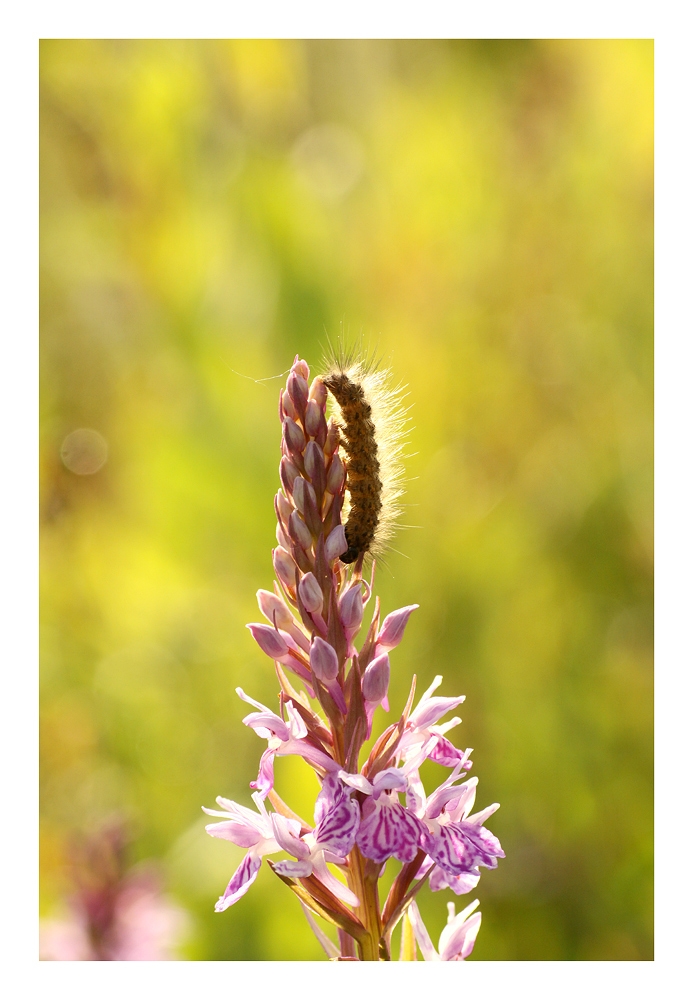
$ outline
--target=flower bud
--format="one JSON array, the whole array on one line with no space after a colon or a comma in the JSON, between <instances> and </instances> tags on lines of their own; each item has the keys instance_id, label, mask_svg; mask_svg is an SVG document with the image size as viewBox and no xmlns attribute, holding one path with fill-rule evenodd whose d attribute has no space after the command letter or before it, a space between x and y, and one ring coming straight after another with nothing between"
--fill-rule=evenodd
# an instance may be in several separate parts
<instances>
[{"instance_id":1,"label":"flower bud","mask_svg":"<svg viewBox=\"0 0 693 1000\"><path fill-rule=\"evenodd\" d=\"M293 540L299 544L304 550L308 550L312 543L312 537L310 532L305 523L297 511L292 511L289 522L289 532Z\"/></svg>"},{"instance_id":2,"label":"flower bud","mask_svg":"<svg viewBox=\"0 0 693 1000\"><path fill-rule=\"evenodd\" d=\"M305 450L304 461L306 471L310 478L317 495L324 492L326 478L324 456L322 449L316 441L310 441Z\"/></svg>"},{"instance_id":3,"label":"flower bud","mask_svg":"<svg viewBox=\"0 0 693 1000\"><path fill-rule=\"evenodd\" d=\"M291 541L280 522L278 522L276 528L275 534L276 536L277 544L288 551L292 548Z\"/></svg>"},{"instance_id":4,"label":"flower bud","mask_svg":"<svg viewBox=\"0 0 693 1000\"><path fill-rule=\"evenodd\" d=\"M306 507L309 499L309 490L313 495L313 499L315 503L315 497L313 489L302 476L297 476L294 481L293 486L293 497L295 505L301 514L305 514Z\"/></svg>"},{"instance_id":5,"label":"flower bud","mask_svg":"<svg viewBox=\"0 0 693 1000\"><path fill-rule=\"evenodd\" d=\"M294 405L288 392L285 390L282 395L282 410L283 416L287 416L293 419L296 419L296 411Z\"/></svg>"},{"instance_id":6,"label":"flower bud","mask_svg":"<svg viewBox=\"0 0 693 1000\"><path fill-rule=\"evenodd\" d=\"M327 396L327 390L322 380L318 377L316 377L311 384L309 391L309 399L315 402L321 411L325 407Z\"/></svg>"},{"instance_id":7,"label":"flower bud","mask_svg":"<svg viewBox=\"0 0 693 1000\"><path fill-rule=\"evenodd\" d=\"M311 533L317 537L321 530L322 526L318 511L315 491L312 485L298 475L294 482L293 498L296 506L302 515Z\"/></svg>"},{"instance_id":8,"label":"flower bud","mask_svg":"<svg viewBox=\"0 0 693 1000\"><path fill-rule=\"evenodd\" d=\"M317 678L325 683L333 681L336 677L339 669L338 659L335 650L325 641L319 637L315 637L311 645L310 654L310 664Z\"/></svg>"},{"instance_id":9,"label":"flower bud","mask_svg":"<svg viewBox=\"0 0 693 1000\"><path fill-rule=\"evenodd\" d=\"M340 600L339 605L339 611L340 619L345 629L356 631L360 627L363 617L363 601L361 595L361 584L359 582L345 593Z\"/></svg>"},{"instance_id":10,"label":"flower bud","mask_svg":"<svg viewBox=\"0 0 693 1000\"><path fill-rule=\"evenodd\" d=\"M294 618L283 600L273 593L265 590L258 590L257 595L258 604L261 612L267 619L270 623L278 628L286 629L294 623Z\"/></svg>"},{"instance_id":11,"label":"flower bud","mask_svg":"<svg viewBox=\"0 0 693 1000\"><path fill-rule=\"evenodd\" d=\"M288 655L289 648L277 631L273 628L269 626L261 624L249 624L247 627L262 650L271 658L275 660L279 660Z\"/></svg>"},{"instance_id":12,"label":"flower bud","mask_svg":"<svg viewBox=\"0 0 693 1000\"><path fill-rule=\"evenodd\" d=\"M380 703L387 694L390 676L390 666L388 654L382 654L372 661L365 670L362 683L362 689L364 700L376 703Z\"/></svg>"},{"instance_id":13,"label":"flower bud","mask_svg":"<svg viewBox=\"0 0 693 1000\"><path fill-rule=\"evenodd\" d=\"M348 546L345 533L344 527L341 523L331 531L327 538L325 545L325 556L328 562L331 562L341 555L347 550Z\"/></svg>"},{"instance_id":14,"label":"flower bud","mask_svg":"<svg viewBox=\"0 0 693 1000\"><path fill-rule=\"evenodd\" d=\"M312 613L316 612L321 613L323 606L323 595L320 587L315 577L311 571L304 575L299 583L299 595L307 612Z\"/></svg>"},{"instance_id":15,"label":"flower bud","mask_svg":"<svg viewBox=\"0 0 693 1000\"><path fill-rule=\"evenodd\" d=\"M330 465L326 481L326 489L329 493L336 494L340 489L344 480L345 470L344 465L338 454L335 454Z\"/></svg>"},{"instance_id":16,"label":"flower bud","mask_svg":"<svg viewBox=\"0 0 693 1000\"><path fill-rule=\"evenodd\" d=\"M299 473L299 471L292 461L285 456L283 456L280 463L280 476L283 488L287 496L291 496L293 491L293 484Z\"/></svg>"},{"instance_id":17,"label":"flower bud","mask_svg":"<svg viewBox=\"0 0 693 1000\"><path fill-rule=\"evenodd\" d=\"M305 360L299 359L298 355L296 355L294 362L292 366L292 371L307 381L310 375L309 368Z\"/></svg>"},{"instance_id":18,"label":"flower bud","mask_svg":"<svg viewBox=\"0 0 693 1000\"><path fill-rule=\"evenodd\" d=\"M289 418L285 418L283 425L283 431L284 439L290 451L296 454L300 454L303 450L305 446L305 437L300 427L296 422Z\"/></svg>"},{"instance_id":19,"label":"flower bud","mask_svg":"<svg viewBox=\"0 0 693 1000\"><path fill-rule=\"evenodd\" d=\"M308 399L308 383L306 379L297 373L295 367L289 376L287 383L287 389L297 412L299 416L303 416Z\"/></svg>"},{"instance_id":20,"label":"flower bud","mask_svg":"<svg viewBox=\"0 0 693 1000\"><path fill-rule=\"evenodd\" d=\"M401 641L409 618L412 612L420 606L418 605L411 605L393 612L385 618L379 633L376 639L376 643L382 652L388 652L396 647Z\"/></svg>"},{"instance_id":21,"label":"flower bud","mask_svg":"<svg viewBox=\"0 0 693 1000\"><path fill-rule=\"evenodd\" d=\"M296 584L296 565L290 554L283 547L278 547L273 550L273 566L278 579L290 590L294 591Z\"/></svg>"},{"instance_id":22,"label":"flower bud","mask_svg":"<svg viewBox=\"0 0 693 1000\"><path fill-rule=\"evenodd\" d=\"M307 405L306 411L305 426L306 431L310 436L315 437L318 433L323 417L319 406L315 400L310 399Z\"/></svg>"},{"instance_id":23,"label":"flower bud","mask_svg":"<svg viewBox=\"0 0 693 1000\"><path fill-rule=\"evenodd\" d=\"M335 451L339 443L340 437L339 427L335 420L331 418L328 425L327 435L324 447L325 453L329 455Z\"/></svg>"},{"instance_id":24,"label":"flower bud","mask_svg":"<svg viewBox=\"0 0 693 1000\"><path fill-rule=\"evenodd\" d=\"M283 493L279 491L276 496L278 517L284 525L288 525L289 518L292 512L292 506L285 497Z\"/></svg>"}]
</instances>

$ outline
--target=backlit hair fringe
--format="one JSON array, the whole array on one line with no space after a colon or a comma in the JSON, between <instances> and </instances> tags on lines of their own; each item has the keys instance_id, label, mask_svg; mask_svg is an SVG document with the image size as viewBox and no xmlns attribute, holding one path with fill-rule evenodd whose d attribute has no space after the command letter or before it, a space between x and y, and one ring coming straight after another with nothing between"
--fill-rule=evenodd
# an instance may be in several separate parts
<instances>
[{"instance_id":1,"label":"backlit hair fringe","mask_svg":"<svg viewBox=\"0 0 693 1000\"><path fill-rule=\"evenodd\" d=\"M375 352L366 353L357 345L346 347L341 341L335 350L331 344L325 354L321 377L329 391L332 403L332 414L340 425L341 435L340 449L347 469L347 491L344 509L347 539L351 548L342 560L349 563L363 553L378 558L388 550L403 511L404 476L403 453L409 428L408 408L403 405L406 385L393 383L391 369L383 364Z\"/></svg>"}]
</instances>

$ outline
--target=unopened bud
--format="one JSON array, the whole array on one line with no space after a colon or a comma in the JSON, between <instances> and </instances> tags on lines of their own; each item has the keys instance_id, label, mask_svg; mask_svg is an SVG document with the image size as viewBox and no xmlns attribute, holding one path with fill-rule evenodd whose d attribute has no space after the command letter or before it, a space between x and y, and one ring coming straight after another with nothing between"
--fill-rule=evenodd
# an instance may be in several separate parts
<instances>
[{"instance_id":1,"label":"unopened bud","mask_svg":"<svg viewBox=\"0 0 693 1000\"><path fill-rule=\"evenodd\" d=\"M295 367L289 376L287 383L287 389L299 416L303 416L308 400L308 383L306 378L296 373Z\"/></svg>"},{"instance_id":2,"label":"unopened bud","mask_svg":"<svg viewBox=\"0 0 693 1000\"><path fill-rule=\"evenodd\" d=\"M324 447L325 453L329 455L335 451L339 443L340 437L339 427L333 418L331 418L328 425L327 435Z\"/></svg>"},{"instance_id":3,"label":"unopened bud","mask_svg":"<svg viewBox=\"0 0 693 1000\"><path fill-rule=\"evenodd\" d=\"M305 450L304 460L305 468L311 480L313 486L317 494L321 494L324 492L326 476L325 471L324 453L319 445L314 441L310 441Z\"/></svg>"},{"instance_id":4,"label":"unopened bud","mask_svg":"<svg viewBox=\"0 0 693 1000\"><path fill-rule=\"evenodd\" d=\"M296 507L303 516L306 523L312 534L317 537L322 527L322 523L319 516L315 491L312 485L300 476L295 479L294 484L293 497Z\"/></svg>"},{"instance_id":5,"label":"unopened bud","mask_svg":"<svg viewBox=\"0 0 693 1000\"><path fill-rule=\"evenodd\" d=\"M295 454L300 454L303 450L305 446L305 436L299 425L293 420L287 417L283 423L283 432L285 441L289 450Z\"/></svg>"},{"instance_id":6,"label":"unopened bud","mask_svg":"<svg viewBox=\"0 0 693 1000\"><path fill-rule=\"evenodd\" d=\"M293 511L290 517L289 524L289 531L293 540L299 544L304 550L308 550L312 543L312 537L310 532L305 523L297 511Z\"/></svg>"},{"instance_id":7,"label":"unopened bud","mask_svg":"<svg viewBox=\"0 0 693 1000\"><path fill-rule=\"evenodd\" d=\"M247 627L262 650L275 661L287 656L289 648L282 638L275 629L269 626L261 624L249 624Z\"/></svg>"},{"instance_id":8,"label":"unopened bud","mask_svg":"<svg viewBox=\"0 0 693 1000\"><path fill-rule=\"evenodd\" d=\"M316 676L325 683L329 683L335 679L337 675L339 667L338 660L335 650L325 641L319 637L315 637L311 645L310 654L310 664Z\"/></svg>"},{"instance_id":9,"label":"unopened bud","mask_svg":"<svg viewBox=\"0 0 693 1000\"><path fill-rule=\"evenodd\" d=\"M339 605L339 611L340 619L345 629L356 631L360 626L363 618L363 601L361 595L361 585L360 582L349 589L340 600Z\"/></svg>"},{"instance_id":10,"label":"unopened bud","mask_svg":"<svg viewBox=\"0 0 693 1000\"><path fill-rule=\"evenodd\" d=\"M289 589L293 591L296 585L296 566L294 561L288 551L281 547L277 547L273 552L273 564L275 572L279 580Z\"/></svg>"},{"instance_id":11,"label":"unopened bud","mask_svg":"<svg viewBox=\"0 0 693 1000\"><path fill-rule=\"evenodd\" d=\"M258 604L261 612L267 619L270 623L278 628L287 629L290 625L294 624L294 618L283 600L274 593L264 590L258 590L257 595Z\"/></svg>"},{"instance_id":12,"label":"unopened bud","mask_svg":"<svg viewBox=\"0 0 693 1000\"><path fill-rule=\"evenodd\" d=\"M344 526L340 524L330 532L325 543L325 556L328 562L332 562L341 555L348 549Z\"/></svg>"},{"instance_id":13,"label":"unopened bud","mask_svg":"<svg viewBox=\"0 0 693 1000\"><path fill-rule=\"evenodd\" d=\"M323 418L322 413L318 404L315 400L310 399L306 407L305 425L306 431L310 436L315 437L318 433Z\"/></svg>"},{"instance_id":14,"label":"unopened bud","mask_svg":"<svg viewBox=\"0 0 693 1000\"><path fill-rule=\"evenodd\" d=\"M299 355L296 355L292 367L292 371L307 381L310 375L309 367L305 360L299 359Z\"/></svg>"},{"instance_id":15,"label":"unopened bud","mask_svg":"<svg viewBox=\"0 0 693 1000\"><path fill-rule=\"evenodd\" d=\"M344 480L345 470L344 465L338 454L335 454L330 465L326 481L326 489L329 493L336 494L340 489Z\"/></svg>"},{"instance_id":16,"label":"unopened bud","mask_svg":"<svg viewBox=\"0 0 693 1000\"><path fill-rule=\"evenodd\" d=\"M320 587L315 577L311 571L304 575L299 583L299 595L307 612L311 613L322 612L323 604L323 595Z\"/></svg>"},{"instance_id":17,"label":"unopened bud","mask_svg":"<svg viewBox=\"0 0 693 1000\"><path fill-rule=\"evenodd\" d=\"M383 654L374 659L367 667L363 676L362 687L363 697L367 702L380 703L387 694L390 676L390 666L388 654Z\"/></svg>"},{"instance_id":18,"label":"unopened bud","mask_svg":"<svg viewBox=\"0 0 693 1000\"><path fill-rule=\"evenodd\" d=\"M277 504L277 511L279 519L286 525L292 512L292 506L281 491L279 491L276 496Z\"/></svg>"},{"instance_id":19,"label":"unopened bud","mask_svg":"<svg viewBox=\"0 0 693 1000\"><path fill-rule=\"evenodd\" d=\"M283 456L280 463L280 476L283 487L287 496L292 495L294 482L299 473L297 467L285 456Z\"/></svg>"},{"instance_id":20,"label":"unopened bud","mask_svg":"<svg viewBox=\"0 0 693 1000\"><path fill-rule=\"evenodd\" d=\"M282 409L283 415L295 419L296 417L296 411L292 400L288 392L285 390L282 394Z\"/></svg>"},{"instance_id":21,"label":"unopened bud","mask_svg":"<svg viewBox=\"0 0 693 1000\"><path fill-rule=\"evenodd\" d=\"M288 551L291 549L291 541L284 529L281 522L278 522L276 527L275 534L278 545Z\"/></svg>"},{"instance_id":22,"label":"unopened bud","mask_svg":"<svg viewBox=\"0 0 693 1000\"><path fill-rule=\"evenodd\" d=\"M303 514L305 512L308 500L308 491L313 489L302 476L297 476L294 481L293 486L293 498L297 509Z\"/></svg>"},{"instance_id":23,"label":"unopened bud","mask_svg":"<svg viewBox=\"0 0 693 1000\"><path fill-rule=\"evenodd\" d=\"M318 377L316 377L311 384L309 391L309 397L311 401L315 401L319 408L322 410L325 406L327 398L327 390L322 380Z\"/></svg>"},{"instance_id":24,"label":"unopened bud","mask_svg":"<svg viewBox=\"0 0 693 1000\"><path fill-rule=\"evenodd\" d=\"M412 612L420 606L418 605L411 605L393 612L384 619L382 626L376 640L377 644L383 652L388 652L396 647L401 641L409 618Z\"/></svg>"}]
</instances>

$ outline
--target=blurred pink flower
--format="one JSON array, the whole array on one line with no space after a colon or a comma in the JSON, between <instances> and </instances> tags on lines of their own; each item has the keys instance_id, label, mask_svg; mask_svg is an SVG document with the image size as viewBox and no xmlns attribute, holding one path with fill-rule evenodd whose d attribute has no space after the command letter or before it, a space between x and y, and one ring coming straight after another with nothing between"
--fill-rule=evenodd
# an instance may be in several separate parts
<instances>
[{"instance_id":1,"label":"blurred pink flower","mask_svg":"<svg viewBox=\"0 0 693 1000\"><path fill-rule=\"evenodd\" d=\"M177 959L176 949L187 933L188 915L163 894L157 874L150 868L141 867L124 871L125 837L121 824L111 824L72 849L72 876L76 888L64 917L41 921L39 955L42 960L57 961L163 961Z\"/></svg>"}]
</instances>

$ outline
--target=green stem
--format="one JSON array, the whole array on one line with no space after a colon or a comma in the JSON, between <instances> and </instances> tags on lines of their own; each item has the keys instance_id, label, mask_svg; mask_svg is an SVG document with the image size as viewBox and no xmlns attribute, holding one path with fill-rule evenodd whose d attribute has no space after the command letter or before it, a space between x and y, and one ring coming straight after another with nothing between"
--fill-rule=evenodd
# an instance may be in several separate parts
<instances>
[{"instance_id":1,"label":"green stem","mask_svg":"<svg viewBox=\"0 0 693 1000\"><path fill-rule=\"evenodd\" d=\"M382 924L379 905L377 882L377 872L368 871L368 862L355 845L350 855L349 874L349 882L353 892L358 896L360 903L357 914L367 931L367 935L359 943L359 953L362 961L381 961L381 950Z\"/></svg>"}]
</instances>

